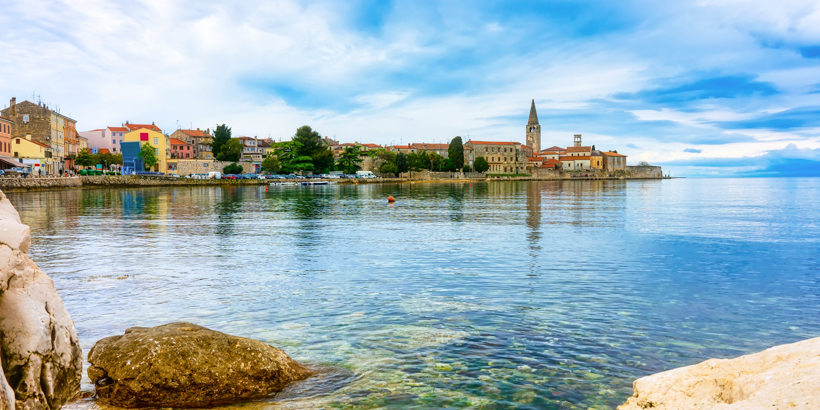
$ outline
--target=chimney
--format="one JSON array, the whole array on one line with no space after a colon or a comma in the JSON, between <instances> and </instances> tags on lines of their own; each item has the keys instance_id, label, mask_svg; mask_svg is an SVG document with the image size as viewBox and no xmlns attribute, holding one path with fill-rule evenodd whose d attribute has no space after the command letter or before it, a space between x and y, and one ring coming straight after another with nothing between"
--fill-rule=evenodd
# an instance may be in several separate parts
<instances>
[{"instance_id":1,"label":"chimney","mask_svg":"<svg viewBox=\"0 0 820 410\"><path fill-rule=\"evenodd\" d=\"M16 116L16 97L12 97L10 102L11 114L11 119L13 119L14 120Z\"/></svg>"}]
</instances>

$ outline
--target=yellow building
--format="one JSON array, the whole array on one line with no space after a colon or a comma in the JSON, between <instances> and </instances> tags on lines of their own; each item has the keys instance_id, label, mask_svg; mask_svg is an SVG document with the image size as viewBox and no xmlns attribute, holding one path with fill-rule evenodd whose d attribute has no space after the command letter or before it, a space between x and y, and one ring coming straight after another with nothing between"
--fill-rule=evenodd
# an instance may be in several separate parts
<instances>
[{"instance_id":1,"label":"yellow building","mask_svg":"<svg viewBox=\"0 0 820 410\"><path fill-rule=\"evenodd\" d=\"M602 154L598 151L592 151L590 163L591 168L602 170L603 168L603 158Z\"/></svg>"},{"instance_id":2,"label":"yellow building","mask_svg":"<svg viewBox=\"0 0 820 410\"><path fill-rule=\"evenodd\" d=\"M139 142L142 147L146 142L155 148L155 153L158 159L157 164L153 167L152 171L157 172L168 173L168 159L170 156L170 138L163 134L160 128L153 124L131 124L127 123L123 126L130 131L124 134L124 142Z\"/></svg>"},{"instance_id":3,"label":"yellow building","mask_svg":"<svg viewBox=\"0 0 820 410\"><path fill-rule=\"evenodd\" d=\"M48 145L32 140L30 134L28 134L24 137L16 137L12 138L11 149L13 157L20 160L27 159L42 160L43 167L46 165L46 159L52 158L52 148Z\"/></svg>"}]
</instances>

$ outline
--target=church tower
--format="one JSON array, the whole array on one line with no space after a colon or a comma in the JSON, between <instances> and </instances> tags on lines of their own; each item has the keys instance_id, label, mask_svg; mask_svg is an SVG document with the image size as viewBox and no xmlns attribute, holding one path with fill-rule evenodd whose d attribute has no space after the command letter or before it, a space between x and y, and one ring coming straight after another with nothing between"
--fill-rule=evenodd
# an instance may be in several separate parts
<instances>
[{"instance_id":1,"label":"church tower","mask_svg":"<svg viewBox=\"0 0 820 410\"><path fill-rule=\"evenodd\" d=\"M538 121L536 109L533 98L526 131L526 145L532 149L534 155L540 154L541 148L541 129Z\"/></svg>"}]
</instances>

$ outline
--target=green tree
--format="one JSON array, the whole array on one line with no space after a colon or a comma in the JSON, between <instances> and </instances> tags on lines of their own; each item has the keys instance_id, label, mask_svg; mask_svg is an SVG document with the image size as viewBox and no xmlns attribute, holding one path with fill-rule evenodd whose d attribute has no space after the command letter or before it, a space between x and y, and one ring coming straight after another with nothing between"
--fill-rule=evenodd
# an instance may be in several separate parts
<instances>
[{"instance_id":1,"label":"green tree","mask_svg":"<svg viewBox=\"0 0 820 410\"><path fill-rule=\"evenodd\" d=\"M155 149L151 144L146 142L142 147L138 155L142 160L144 165L145 171L150 169L159 162Z\"/></svg>"},{"instance_id":2,"label":"green tree","mask_svg":"<svg viewBox=\"0 0 820 410\"><path fill-rule=\"evenodd\" d=\"M306 170L313 170L314 166L312 162L313 158L299 154L299 148L301 147L301 143L297 141L286 141L273 144L275 149L274 154L279 161L280 162L281 170L287 173L298 172Z\"/></svg>"},{"instance_id":3,"label":"green tree","mask_svg":"<svg viewBox=\"0 0 820 410\"><path fill-rule=\"evenodd\" d=\"M338 163L344 172L348 174L353 174L360 168L358 164L364 161L360 157L360 150L358 145L346 147L344 151L340 156Z\"/></svg>"},{"instance_id":4,"label":"green tree","mask_svg":"<svg viewBox=\"0 0 820 410\"><path fill-rule=\"evenodd\" d=\"M380 167L379 171L383 176L389 174L397 174L398 172L398 168L395 163L391 162L384 162Z\"/></svg>"},{"instance_id":5,"label":"green tree","mask_svg":"<svg viewBox=\"0 0 820 410\"><path fill-rule=\"evenodd\" d=\"M594 143L591 148L592 151L595 151L596 149Z\"/></svg>"},{"instance_id":6,"label":"green tree","mask_svg":"<svg viewBox=\"0 0 820 410\"><path fill-rule=\"evenodd\" d=\"M399 174L400 173L404 173L409 171L409 168L407 156L403 153L397 153L395 162L397 166Z\"/></svg>"},{"instance_id":7,"label":"green tree","mask_svg":"<svg viewBox=\"0 0 820 410\"><path fill-rule=\"evenodd\" d=\"M223 173L226 174L240 174L244 173L244 168L240 165L236 163L235 163L227 165L223 169Z\"/></svg>"},{"instance_id":8,"label":"green tree","mask_svg":"<svg viewBox=\"0 0 820 410\"><path fill-rule=\"evenodd\" d=\"M448 150L448 156L456 170L462 169L464 165L464 149L462 140L459 135L451 140Z\"/></svg>"},{"instance_id":9,"label":"green tree","mask_svg":"<svg viewBox=\"0 0 820 410\"><path fill-rule=\"evenodd\" d=\"M224 124L217 126L214 132L213 142L211 144L211 150L214 158L218 158L218 155L223 152L223 148L231 139L231 129Z\"/></svg>"},{"instance_id":10,"label":"green tree","mask_svg":"<svg viewBox=\"0 0 820 410\"><path fill-rule=\"evenodd\" d=\"M115 154L111 154L111 160L110 164L115 165L122 165L123 163L123 158L122 153L117 153Z\"/></svg>"},{"instance_id":11,"label":"green tree","mask_svg":"<svg viewBox=\"0 0 820 410\"><path fill-rule=\"evenodd\" d=\"M474 168L476 172L485 172L489 169L489 165L485 158L481 156L480 156L475 159L474 166Z\"/></svg>"},{"instance_id":12,"label":"green tree","mask_svg":"<svg viewBox=\"0 0 820 410\"><path fill-rule=\"evenodd\" d=\"M220 161L236 162L240 160L242 153L244 149L244 146L240 140L232 138L224 144L221 148L221 152L215 155L215 158Z\"/></svg>"},{"instance_id":13,"label":"green tree","mask_svg":"<svg viewBox=\"0 0 820 410\"><path fill-rule=\"evenodd\" d=\"M93 155L87 148L83 148L83 149L79 151L75 160L75 164L81 166L90 166L95 164Z\"/></svg>"},{"instance_id":14,"label":"green tree","mask_svg":"<svg viewBox=\"0 0 820 410\"><path fill-rule=\"evenodd\" d=\"M279 172L281 168L279 161L275 156L270 155L263 160L261 166L262 170L268 173L275 174Z\"/></svg>"},{"instance_id":15,"label":"green tree","mask_svg":"<svg viewBox=\"0 0 820 410\"><path fill-rule=\"evenodd\" d=\"M310 157L314 166L312 169L322 172L327 172L333 168L333 154L329 147L323 142L320 134L309 126L305 125L297 129L296 133L291 141L297 142L301 144L297 150L298 156L303 157Z\"/></svg>"},{"instance_id":16,"label":"green tree","mask_svg":"<svg viewBox=\"0 0 820 410\"><path fill-rule=\"evenodd\" d=\"M414 153L411 153L407 156L409 169L413 171L419 171L425 169L430 169L432 165L428 153L425 151L419 151Z\"/></svg>"},{"instance_id":17,"label":"green tree","mask_svg":"<svg viewBox=\"0 0 820 410\"><path fill-rule=\"evenodd\" d=\"M471 172L472 172L472 169L469 164L465 164L462 170L466 173Z\"/></svg>"}]
</instances>

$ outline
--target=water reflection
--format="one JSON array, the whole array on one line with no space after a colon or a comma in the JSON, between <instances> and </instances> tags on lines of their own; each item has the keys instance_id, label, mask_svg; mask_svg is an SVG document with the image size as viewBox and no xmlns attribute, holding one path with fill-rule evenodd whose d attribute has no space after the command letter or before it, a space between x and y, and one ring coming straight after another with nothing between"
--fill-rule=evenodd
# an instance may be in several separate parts
<instances>
[{"instance_id":1,"label":"water reflection","mask_svg":"<svg viewBox=\"0 0 820 410\"><path fill-rule=\"evenodd\" d=\"M32 258L52 277L75 322L85 351L97 340L136 325L152 326L180 319L280 346L300 361L342 369L332 381L295 386L285 395L239 407L282 408L332 407L337 408L611 408L626 400L634 378L716 356L733 356L818 335L820 288L817 280L819 180L773 180L582 181L451 184L368 185L304 188L215 187L73 190L8 194L33 232ZM393 195L398 202L388 207L385 197Z\"/></svg>"}]
</instances>

